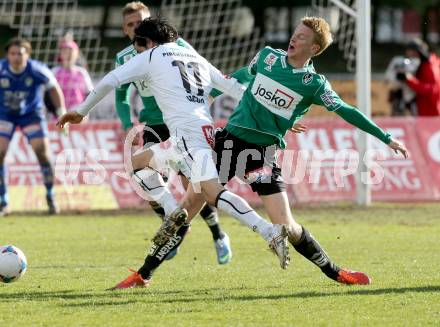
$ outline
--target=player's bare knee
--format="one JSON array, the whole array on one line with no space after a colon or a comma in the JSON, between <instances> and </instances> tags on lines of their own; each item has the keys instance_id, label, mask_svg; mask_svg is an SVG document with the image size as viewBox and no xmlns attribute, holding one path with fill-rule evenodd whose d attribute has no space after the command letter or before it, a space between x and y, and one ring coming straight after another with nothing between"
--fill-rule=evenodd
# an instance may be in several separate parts
<instances>
[{"instance_id":1,"label":"player's bare knee","mask_svg":"<svg viewBox=\"0 0 440 327\"><path fill-rule=\"evenodd\" d=\"M288 225L288 237L290 242L294 244L298 243L302 235L303 231L303 230L302 226L295 221L294 221L293 225L292 223Z\"/></svg>"},{"instance_id":2,"label":"player's bare knee","mask_svg":"<svg viewBox=\"0 0 440 327\"><path fill-rule=\"evenodd\" d=\"M216 193L214 193L210 190L203 190L202 188L202 194L207 203L211 205L215 205L216 199L218 192Z\"/></svg>"},{"instance_id":3,"label":"player's bare knee","mask_svg":"<svg viewBox=\"0 0 440 327\"><path fill-rule=\"evenodd\" d=\"M208 204L213 205L215 206L216 204L217 197L220 192L224 190L224 188L215 180L208 180L210 181L205 181L200 183L201 185L201 191L204 198Z\"/></svg>"}]
</instances>

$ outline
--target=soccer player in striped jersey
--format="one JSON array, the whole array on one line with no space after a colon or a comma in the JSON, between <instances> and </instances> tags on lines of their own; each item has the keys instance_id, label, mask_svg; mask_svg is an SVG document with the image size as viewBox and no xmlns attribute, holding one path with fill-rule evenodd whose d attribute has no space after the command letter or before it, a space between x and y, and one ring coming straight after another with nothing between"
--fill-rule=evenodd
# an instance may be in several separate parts
<instances>
[{"instance_id":1,"label":"soccer player in striped jersey","mask_svg":"<svg viewBox=\"0 0 440 327\"><path fill-rule=\"evenodd\" d=\"M116 110L121 121L123 129L128 133L133 126L131 119L129 95L129 89L132 84L135 87L142 101L143 107L139 114L139 122L144 123L145 127L143 135L144 146L148 146L165 141L170 137L168 128L165 124L163 118L162 113L146 81L140 80L130 83L124 84L115 89L115 98ZM209 205L205 205L200 212L200 214L208 226L212 234L217 256L217 260L219 264L228 264L232 258L232 252L229 237L221 228L215 207ZM140 1L132 2L126 4L122 11L123 21L123 33L132 41L134 37L134 31L143 19L150 17L150 12L148 7ZM115 66L117 67L123 64L135 56L138 53L132 44L116 54ZM164 219L165 213L161 205L154 201L150 201L150 205L160 218ZM176 43L182 47L193 48L181 38L177 38ZM167 259L172 259L177 252L177 248L167 256ZM134 145L137 145L139 138L134 137ZM186 187L184 178L182 181Z\"/></svg>"}]
</instances>

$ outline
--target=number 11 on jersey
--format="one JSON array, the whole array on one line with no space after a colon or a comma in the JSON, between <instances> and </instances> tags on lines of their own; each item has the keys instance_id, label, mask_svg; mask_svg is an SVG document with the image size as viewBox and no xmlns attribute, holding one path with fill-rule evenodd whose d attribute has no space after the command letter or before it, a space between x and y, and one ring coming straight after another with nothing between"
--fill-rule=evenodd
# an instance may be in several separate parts
<instances>
[{"instance_id":1,"label":"number 11 on jersey","mask_svg":"<svg viewBox=\"0 0 440 327\"><path fill-rule=\"evenodd\" d=\"M204 95L204 91L201 79L200 74L199 64L195 62L190 62L186 64L182 61L178 60L174 60L173 62L172 60L172 65L177 67L179 70L183 85L185 89L188 94L192 94L191 90L191 86L189 81L188 70L192 68L194 78L196 82L197 90L197 96L202 96Z\"/></svg>"}]
</instances>

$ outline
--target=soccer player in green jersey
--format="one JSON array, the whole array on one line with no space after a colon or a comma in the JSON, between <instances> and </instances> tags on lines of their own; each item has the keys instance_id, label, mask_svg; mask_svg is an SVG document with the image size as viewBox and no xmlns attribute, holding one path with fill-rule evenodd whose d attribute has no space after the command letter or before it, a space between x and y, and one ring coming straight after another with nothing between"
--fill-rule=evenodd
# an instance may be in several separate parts
<instances>
[{"instance_id":1,"label":"soccer player in green jersey","mask_svg":"<svg viewBox=\"0 0 440 327\"><path fill-rule=\"evenodd\" d=\"M143 108L139 114L139 121L145 124L145 129L143 135L144 145L152 145L167 140L170 136L169 131L163 120L162 113L159 108L154 97L144 81L137 81L133 83L122 85L115 90L115 98L116 110L122 124L123 129L128 133L133 126L131 119L129 97L129 88L131 84L135 86L143 104ZM228 235L222 230L220 226L216 209L206 204L200 212L201 215L211 231L217 255L217 260L219 264L225 264L229 263L232 257L232 252ZM141 21L150 16L149 8L140 1L132 2L126 4L122 11L123 21L123 33L128 36L131 41L134 37L134 31ZM138 53L132 44L121 51L116 56L116 67L122 65ZM150 204L153 210L163 219L165 213L163 208L156 202L151 201ZM175 42L184 47L192 47L186 42L180 38ZM167 256L167 259L171 259L177 253L174 251ZM133 145L137 145L138 138L136 137Z\"/></svg>"},{"instance_id":2,"label":"soccer player in green jersey","mask_svg":"<svg viewBox=\"0 0 440 327\"><path fill-rule=\"evenodd\" d=\"M298 122L307 111L312 104L317 104L336 114L349 123L378 138L392 149L407 157L408 152L404 145L393 139L373 122L354 107L347 104L333 91L329 82L324 76L316 73L311 58L320 54L331 44L332 40L329 25L324 19L316 17L304 17L296 29L290 40L287 51L266 47L257 54L248 67L248 72L252 79L238 106L232 114L225 128L216 134L215 149L217 156L217 168L221 182L225 183L234 176L247 180L254 191L258 193L269 217L274 224L288 224L288 240L298 252L321 269L327 277L344 284L370 284L371 280L366 274L338 267L330 258L311 234L293 219L280 169L276 162L276 149L284 149L286 145L284 138L288 130L303 132L306 128ZM203 198L190 189L182 204L188 211L188 221L195 215L204 202ZM142 279L151 279L153 271L161 264L154 256L149 255L140 269ZM133 279L130 287L145 286Z\"/></svg>"}]
</instances>

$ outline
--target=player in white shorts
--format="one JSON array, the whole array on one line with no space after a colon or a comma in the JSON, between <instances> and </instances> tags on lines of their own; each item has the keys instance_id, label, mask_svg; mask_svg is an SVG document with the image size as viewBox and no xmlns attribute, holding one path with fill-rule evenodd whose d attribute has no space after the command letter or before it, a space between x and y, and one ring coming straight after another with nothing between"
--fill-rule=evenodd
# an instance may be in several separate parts
<instances>
[{"instance_id":1,"label":"player in white shorts","mask_svg":"<svg viewBox=\"0 0 440 327\"><path fill-rule=\"evenodd\" d=\"M168 217L153 240L158 249L173 235L177 236L175 242L181 242L189 225L185 225L187 213L172 196L162 178L154 169L160 169L169 164L184 173L194 186L199 187L207 202L228 213L253 230L257 232L269 243L270 247L278 256L281 266L284 270L290 262L287 244L287 231L285 225L274 225L261 218L248 204L245 200L221 187L212 155L213 131L212 119L209 113L208 95L213 86L239 100L246 88L234 79L227 78L194 50L181 47L176 44L177 32L173 27L157 18L147 18L136 28L134 44L149 49L109 73L96 85L95 89L77 109L64 115L57 124L62 129L66 123L78 124L101 99L117 86L138 80L145 80L163 113L164 120L170 131L171 148L164 149L162 143L145 150L142 154L133 157L134 177L139 180L152 199L162 205ZM147 283L149 276L142 276L142 267L138 272L134 272L128 279L136 279L135 286L142 286ZM139 171L135 169L146 165L150 168ZM137 158L142 158L143 162L137 162Z\"/></svg>"}]
</instances>

